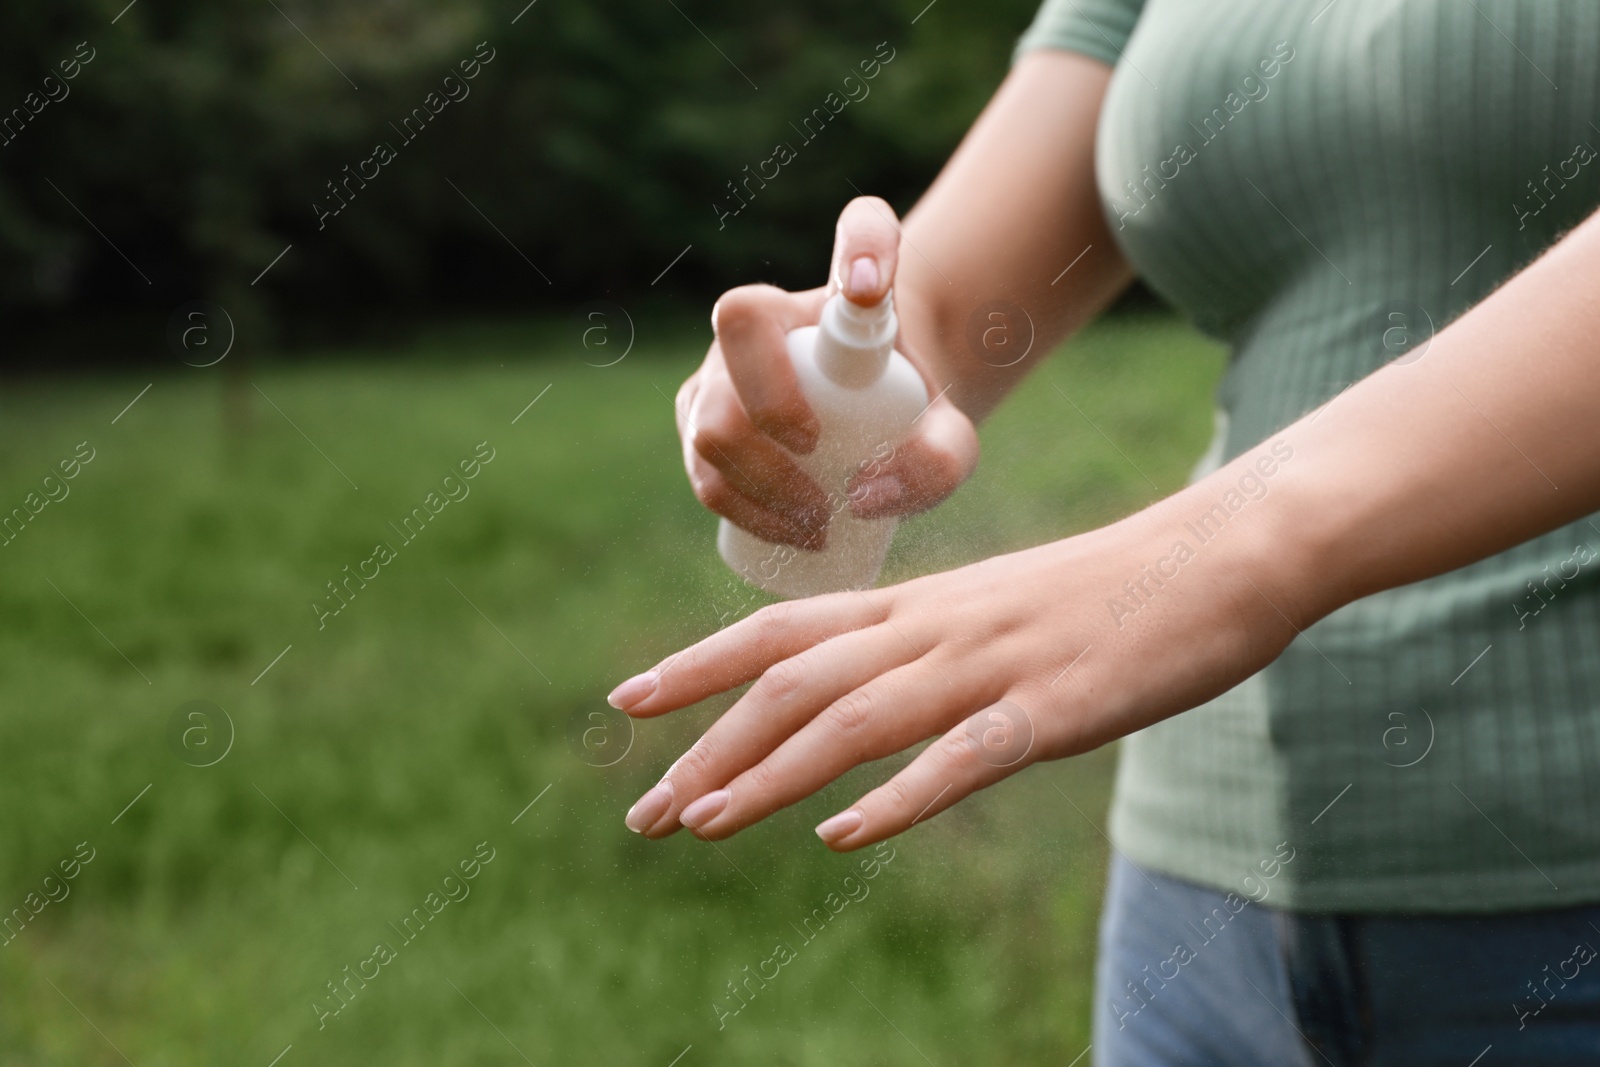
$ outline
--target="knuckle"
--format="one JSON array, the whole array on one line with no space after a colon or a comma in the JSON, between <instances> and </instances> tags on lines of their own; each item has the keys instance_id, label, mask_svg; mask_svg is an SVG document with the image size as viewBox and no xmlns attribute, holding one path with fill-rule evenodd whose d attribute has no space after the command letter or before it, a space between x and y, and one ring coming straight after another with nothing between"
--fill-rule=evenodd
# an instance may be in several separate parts
<instances>
[{"instance_id":1,"label":"knuckle","mask_svg":"<svg viewBox=\"0 0 1600 1067\"><path fill-rule=\"evenodd\" d=\"M704 397L691 432L691 441L696 452L710 463L726 462L726 453L739 448L748 435L749 420L733 396L723 395L718 397Z\"/></svg>"},{"instance_id":2,"label":"knuckle","mask_svg":"<svg viewBox=\"0 0 1600 1067\"><path fill-rule=\"evenodd\" d=\"M859 689L851 692L833 702L826 712L826 720L831 729L841 737L857 737L874 722L874 701L869 691Z\"/></svg>"},{"instance_id":3,"label":"knuckle","mask_svg":"<svg viewBox=\"0 0 1600 1067\"><path fill-rule=\"evenodd\" d=\"M735 491L720 473L714 471L691 476L691 486L697 499L708 509L717 514L726 514L733 505Z\"/></svg>"},{"instance_id":4,"label":"knuckle","mask_svg":"<svg viewBox=\"0 0 1600 1067\"><path fill-rule=\"evenodd\" d=\"M712 746L703 738L682 755L668 773L675 783L700 781L704 779L711 767L714 754Z\"/></svg>"},{"instance_id":5,"label":"knuckle","mask_svg":"<svg viewBox=\"0 0 1600 1067\"><path fill-rule=\"evenodd\" d=\"M727 463L726 454L732 442L727 436L707 430L703 425L691 431L690 443L698 457L708 463L715 464Z\"/></svg>"},{"instance_id":6,"label":"knuckle","mask_svg":"<svg viewBox=\"0 0 1600 1067\"><path fill-rule=\"evenodd\" d=\"M934 769L943 774L953 774L963 769L972 759L972 746L964 730L957 730L928 749L928 757Z\"/></svg>"},{"instance_id":7,"label":"knuckle","mask_svg":"<svg viewBox=\"0 0 1600 1067\"><path fill-rule=\"evenodd\" d=\"M885 808L892 812L903 812L911 807L911 798L907 784L899 777L891 779L876 791L880 806Z\"/></svg>"},{"instance_id":8,"label":"knuckle","mask_svg":"<svg viewBox=\"0 0 1600 1067\"><path fill-rule=\"evenodd\" d=\"M768 761L763 761L746 770L741 776L737 788L741 795L753 798L775 797L781 793L782 780Z\"/></svg>"},{"instance_id":9,"label":"knuckle","mask_svg":"<svg viewBox=\"0 0 1600 1067\"><path fill-rule=\"evenodd\" d=\"M807 672L804 665L796 657L780 661L769 668L763 674L754 688L761 699L769 701L780 702L787 700L800 690L806 680Z\"/></svg>"},{"instance_id":10,"label":"knuckle","mask_svg":"<svg viewBox=\"0 0 1600 1067\"><path fill-rule=\"evenodd\" d=\"M682 409L688 407L694 396L700 383L700 372L696 371L687 378L680 386L675 395L674 401L676 406Z\"/></svg>"},{"instance_id":11,"label":"knuckle","mask_svg":"<svg viewBox=\"0 0 1600 1067\"><path fill-rule=\"evenodd\" d=\"M765 312L774 290L770 285L752 285L739 286L723 294L716 306L716 320L714 328L719 336L727 332L737 333L757 322Z\"/></svg>"},{"instance_id":12,"label":"knuckle","mask_svg":"<svg viewBox=\"0 0 1600 1067\"><path fill-rule=\"evenodd\" d=\"M660 669L664 676L668 671L681 672L677 677L696 677L703 673L708 665L706 654L698 644L682 650L662 662Z\"/></svg>"},{"instance_id":13,"label":"knuckle","mask_svg":"<svg viewBox=\"0 0 1600 1067\"><path fill-rule=\"evenodd\" d=\"M761 608L750 617L758 640L773 639L785 634L796 620L796 610L792 602L784 601Z\"/></svg>"}]
</instances>

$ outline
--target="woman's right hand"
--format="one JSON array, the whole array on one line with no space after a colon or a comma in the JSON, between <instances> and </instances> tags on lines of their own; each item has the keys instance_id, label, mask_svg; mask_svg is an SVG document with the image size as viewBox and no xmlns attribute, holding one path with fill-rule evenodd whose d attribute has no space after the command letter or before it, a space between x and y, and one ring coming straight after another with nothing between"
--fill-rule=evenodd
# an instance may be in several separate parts
<instances>
[{"instance_id":1,"label":"woman's right hand","mask_svg":"<svg viewBox=\"0 0 1600 1067\"><path fill-rule=\"evenodd\" d=\"M890 205L876 197L860 197L847 204L838 222L829 286L793 294L769 285L744 286L725 293L712 310L715 339L702 365L680 388L675 407L686 467L694 493L706 507L765 540L817 551L826 544L827 523L836 509L827 492L801 470L794 457L809 454L817 445L818 423L800 391L784 340L789 330L818 323L824 301L836 291L862 306L876 305L893 286L898 258L900 228ZM973 471L979 452L973 423L945 394L952 382L940 381L915 351L907 351L903 339L896 346L920 371L933 401L917 421L913 436L898 445L892 457L859 473L847 489L851 510L864 519L923 511L944 499Z\"/></svg>"}]
</instances>

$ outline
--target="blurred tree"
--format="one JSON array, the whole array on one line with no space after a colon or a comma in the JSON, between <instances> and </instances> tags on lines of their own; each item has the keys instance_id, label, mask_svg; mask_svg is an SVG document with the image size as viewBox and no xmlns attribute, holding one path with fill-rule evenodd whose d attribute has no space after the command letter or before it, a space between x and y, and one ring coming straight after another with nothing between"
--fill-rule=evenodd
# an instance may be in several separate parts
<instances>
[{"instance_id":1,"label":"blurred tree","mask_svg":"<svg viewBox=\"0 0 1600 1067\"><path fill-rule=\"evenodd\" d=\"M164 1L58 0L0 8L0 175L0 306L39 315L52 309L160 305L200 296L225 304L260 339L275 314L389 301L555 303L640 292L689 244L694 247L656 289L704 292L753 278L802 285L819 280L837 208L860 187L907 208L997 84L1035 0L1007 0L985 5L783 0L754 8L726 0L598 0L586 4L517 0L346 0L332 7L299 0ZM480 48L493 56L412 142L396 128ZM381 142L396 153L338 215L320 219L315 203L334 204L328 185L356 170ZM730 187L763 166L781 143L795 153L736 216ZM819 133L805 118L847 96L846 78L886 55L894 56ZM67 82L62 64L80 51L94 56ZM251 282L290 243L295 247L258 285Z\"/></svg>"}]
</instances>

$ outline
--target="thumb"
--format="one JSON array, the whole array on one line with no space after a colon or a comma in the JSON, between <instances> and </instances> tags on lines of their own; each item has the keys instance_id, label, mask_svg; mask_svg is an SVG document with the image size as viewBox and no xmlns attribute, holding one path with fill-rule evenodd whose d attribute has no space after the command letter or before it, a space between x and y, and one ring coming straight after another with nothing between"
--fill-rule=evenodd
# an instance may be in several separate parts
<instances>
[{"instance_id":1,"label":"thumb","mask_svg":"<svg viewBox=\"0 0 1600 1067\"><path fill-rule=\"evenodd\" d=\"M853 477L847 491L853 513L862 518L876 518L914 513L933 507L952 493L975 469L980 454L977 432L970 419L945 396L940 395L918 419L916 432L895 448L894 452L883 460L869 463Z\"/></svg>"},{"instance_id":2,"label":"thumb","mask_svg":"<svg viewBox=\"0 0 1600 1067\"><path fill-rule=\"evenodd\" d=\"M872 306L879 302L892 286L897 265L900 228L892 206L880 198L863 196L851 200L842 211L837 224L831 275L831 285L859 306Z\"/></svg>"}]
</instances>

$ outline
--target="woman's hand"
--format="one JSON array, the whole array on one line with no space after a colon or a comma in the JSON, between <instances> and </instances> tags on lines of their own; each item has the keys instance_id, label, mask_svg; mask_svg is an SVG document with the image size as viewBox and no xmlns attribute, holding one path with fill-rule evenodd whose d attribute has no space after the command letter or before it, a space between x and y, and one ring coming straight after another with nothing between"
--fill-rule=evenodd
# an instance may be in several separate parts
<instances>
[{"instance_id":1,"label":"woman's hand","mask_svg":"<svg viewBox=\"0 0 1600 1067\"><path fill-rule=\"evenodd\" d=\"M767 541L821 549L838 486L818 487L794 461L815 449L818 428L791 369L784 338L789 329L817 323L824 300L835 290L867 307L893 288L902 330L896 347L920 370L934 402L918 420L916 433L878 470L846 487L850 506L862 518L926 510L949 495L977 465L978 444L974 426L1055 344L1109 303L1132 277L1107 227L1094 176L1094 136L1111 69L1095 59L1067 52L1040 50L1023 56L901 230L888 203L868 196L852 200L839 217L828 287L797 293L750 285L723 294L712 315L716 338L702 366L682 386L674 403L685 463L694 493L707 507ZM1023 358L1000 358L970 341L970 325L997 301L1016 309L1032 338Z\"/></svg>"},{"instance_id":2,"label":"woman's hand","mask_svg":"<svg viewBox=\"0 0 1600 1067\"><path fill-rule=\"evenodd\" d=\"M801 392L787 353L785 335L792 329L818 322L824 301L836 290L863 307L879 303L894 284L901 235L892 208L877 197L851 200L838 220L830 286L794 294L766 285L745 286L725 293L712 310L716 337L703 364L682 386L674 403L686 468L696 497L707 507L767 541L816 550L825 545L828 520L835 510L827 492L801 471L793 456L809 454L817 445L818 425ZM924 360L913 350L904 353L921 371L934 402L918 420L915 433L869 476L846 487L851 508L861 518L895 515L927 509L946 497L968 476L978 460L977 436L971 421L950 400Z\"/></svg>"},{"instance_id":3,"label":"woman's hand","mask_svg":"<svg viewBox=\"0 0 1600 1067\"><path fill-rule=\"evenodd\" d=\"M1284 552L1262 511L1237 515L1220 536L1181 562L1172 554L1184 520L1211 503L1188 490L1128 520L1088 534L879 590L841 593L767 607L618 687L610 701L637 718L664 714L755 679L755 683L627 814L628 827L656 839L685 825L705 839L723 838L820 789L848 770L937 736L937 740L892 779L816 829L831 849L850 850L890 837L1034 762L1081 753L1224 692L1275 658L1295 633L1266 564Z\"/></svg>"},{"instance_id":4,"label":"woman's hand","mask_svg":"<svg viewBox=\"0 0 1600 1067\"><path fill-rule=\"evenodd\" d=\"M880 469L846 487L850 507L861 518L904 514L929 508L949 495L977 465L978 443L974 426L1055 344L1109 303L1132 278L1108 229L1094 178L1094 136L1111 68L1087 56L1044 49L1022 57L902 229L887 202L868 196L850 201L838 220L828 287L794 293L759 284L726 292L712 313L716 338L702 366L681 386L675 405L685 464L695 494L705 506L765 540L812 549L822 548L837 486L818 487L794 461L815 449L818 427L791 369L784 338L789 329L817 323L823 303L835 290L866 307L893 289L902 331L896 346L921 372L934 402L917 421L915 432ZM1000 358L970 340L972 323L992 321L985 309L998 302L1015 309L1031 340L1021 358Z\"/></svg>"}]
</instances>

